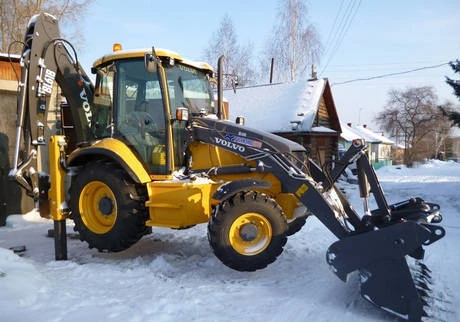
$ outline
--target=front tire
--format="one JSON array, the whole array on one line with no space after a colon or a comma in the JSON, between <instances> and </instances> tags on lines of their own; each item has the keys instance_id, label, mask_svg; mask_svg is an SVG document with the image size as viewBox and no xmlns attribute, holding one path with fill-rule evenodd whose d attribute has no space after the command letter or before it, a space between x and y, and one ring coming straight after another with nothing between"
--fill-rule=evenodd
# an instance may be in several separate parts
<instances>
[{"instance_id":1,"label":"front tire","mask_svg":"<svg viewBox=\"0 0 460 322\"><path fill-rule=\"evenodd\" d=\"M282 252L287 240L286 233L288 228L284 214L282 210L275 200L262 193L252 191L238 193L231 198L224 201L217 207L208 225L208 240L215 254L226 266L239 271L253 271L264 268L275 260Z\"/></svg>"},{"instance_id":2,"label":"front tire","mask_svg":"<svg viewBox=\"0 0 460 322\"><path fill-rule=\"evenodd\" d=\"M123 170L111 163L103 163L98 162L88 164L73 178L70 191L71 209L71 218L75 222L74 230L78 232L82 241L86 241L90 248L95 248L101 251L116 252L124 250L136 243L145 233L146 213L134 183Z\"/></svg>"}]
</instances>

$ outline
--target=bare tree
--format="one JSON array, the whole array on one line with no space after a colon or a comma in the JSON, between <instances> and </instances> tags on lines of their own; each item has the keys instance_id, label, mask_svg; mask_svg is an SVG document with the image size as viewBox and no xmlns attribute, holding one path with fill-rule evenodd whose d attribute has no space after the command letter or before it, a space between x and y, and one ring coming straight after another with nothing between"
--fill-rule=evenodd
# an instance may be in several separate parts
<instances>
[{"instance_id":1,"label":"bare tree","mask_svg":"<svg viewBox=\"0 0 460 322\"><path fill-rule=\"evenodd\" d=\"M403 141L405 149L404 158L404 163L410 165L415 161L425 158L436 157L443 142L449 131L450 125L447 119L437 107L437 97L432 87L419 87L417 88L409 88L405 91L394 90L390 90L387 105L382 112L377 115L376 120L384 129Z\"/></svg>"},{"instance_id":2,"label":"bare tree","mask_svg":"<svg viewBox=\"0 0 460 322\"><path fill-rule=\"evenodd\" d=\"M268 40L266 47L266 55L265 62L268 62L273 57L275 61L277 78L281 80L294 80L308 71L310 66L319 62L319 58L322 51L322 46L316 28L308 22L308 8L305 0L280 0L278 8L277 22L273 29L272 38Z\"/></svg>"},{"instance_id":3,"label":"bare tree","mask_svg":"<svg viewBox=\"0 0 460 322\"><path fill-rule=\"evenodd\" d=\"M0 26L1 30L0 47L1 52L7 52L10 44L16 41L19 42L23 41L24 33L28 22L33 15L42 12L46 12L54 15L62 26L67 26L66 30L70 30L75 23L80 21L83 14L93 0L0 0ZM75 28L72 33L66 36L76 42L82 41L82 35ZM18 53L23 49L19 46L11 46L11 53Z\"/></svg>"},{"instance_id":4,"label":"bare tree","mask_svg":"<svg viewBox=\"0 0 460 322\"><path fill-rule=\"evenodd\" d=\"M226 56L223 66L223 72L228 75L233 74L238 76L240 85L248 85L254 82L255 74L254 69L252 66L252 59L253 45L249 43L248 45L243 47L239 45L231 17L227 13L222 20L218 29L217 32L213 33L208 46L204 51L204 59L212 64L216 64L218 59L222 55ZM230 82L226 82L225 86L227 87L231 86ZM230 80L230 78L225 79Z\"/></svg>"}]
</instances>

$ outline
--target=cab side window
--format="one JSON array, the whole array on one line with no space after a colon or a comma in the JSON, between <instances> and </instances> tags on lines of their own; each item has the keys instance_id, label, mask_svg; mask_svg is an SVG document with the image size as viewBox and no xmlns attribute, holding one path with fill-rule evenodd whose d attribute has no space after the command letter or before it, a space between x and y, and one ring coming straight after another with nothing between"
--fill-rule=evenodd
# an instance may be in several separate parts
<instances>
[{"instance_id":1,"label":"cab side window","mask_svg":"<svg viewBox=\"0 0 460 322\"><path fill-rule=\"evenodd\" d=\"M97 139L111 136L112 113L113 101L113 71L108 71L110 72L104 73L100 72L97 78L94 97L94 111L92 121L92 129L94 134Z\"/></svg>"}]
</instances>

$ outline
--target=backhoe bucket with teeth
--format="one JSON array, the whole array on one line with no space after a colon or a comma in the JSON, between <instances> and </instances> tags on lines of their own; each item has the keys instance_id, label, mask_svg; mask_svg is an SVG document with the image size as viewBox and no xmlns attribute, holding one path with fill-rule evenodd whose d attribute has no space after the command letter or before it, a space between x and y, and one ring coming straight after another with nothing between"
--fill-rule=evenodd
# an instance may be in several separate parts
<instances>
[{"instance_id":1,"label":"backhoe bucket with teeth","mask_svg":"<svg viewBox=\"0 0 460 322\"><path fill-rule=\"evenodd\" d=\"M358 183L360 195L364 202L365 215L360 218L338 189L333 188L318 170L315 180L325 182L325 190L330 189L334 191L340 201L343 213L335 217L343 223L344 231L336 230L336 236L340 239L328 248L326 259L332 270L341 280L346 281L351 272L357 271L360 277L361 295L367 300L383 310L409 321L421 321L423 316L427 315L425 309L430 301L431 271L421 261L424 257L424 247L429 245L444 237L446 232L439 224L442 220L439 205L426 202L420 198L412 198L389 206L375 172L365 153L365 147L357 142L354 146L355 150L350 149L345 156L345 162L341 162L333 171L330 178L335 182L350 161L356 159ZM321 221L332 230L333 226L324 211L313 211ZM378 208L369 211L367 199L372 193ZM415 259L416 265L411 265Z\"/></svg>"},{"instance_id":2,"label":"backhoe bucket with teeth","mask_svg":"<svg viewBox=\"0 0 460 322\"><path fill-rule=\"evenodd\" d=\"M336 275L345 282L349 274L354 271L359 271L361 286L361 295L367 300L384 310L410 321L420 321L425 314L424 307L427 303L427 297L429 297L430 271L424 264L419 264L416 271L411 273L405 257L410 256L420 260L423 255L422 245L427 245L443 237L445 232L443 228L427 224L421 224L411 221L406 221L379 229L341 239L330 246L326 256L327 261Z\"/></svg>"}]
</instances>

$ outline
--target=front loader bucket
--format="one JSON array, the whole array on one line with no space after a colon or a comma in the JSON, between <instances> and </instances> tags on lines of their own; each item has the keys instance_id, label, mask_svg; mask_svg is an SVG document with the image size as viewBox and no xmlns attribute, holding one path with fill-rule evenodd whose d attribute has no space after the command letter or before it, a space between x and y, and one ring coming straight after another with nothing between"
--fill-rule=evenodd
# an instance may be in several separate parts
<instances>
[{"instance_id":1,"label":"front loader bucket","mask_svg":"<svg viewBox=\"0 0 460 322\"><path fill-rule=\"evenodd\" d=\"M382 309L409 321L420 321L425 314L424 307L426 300L429 279L428 270L425 266L421 266L418 274L413 276L406 261L408 255L417 259L422 259L424 251L421 245L428 245L443 237L446 233L442 227L428 224L422 224L411 221L402 221L380 229L348 236L336 242L329 247L326 257L327 261L336 275L345 282L352 271L359 270L361 282L361 294L364 298Z\"/></svg>"}]
</instances>

